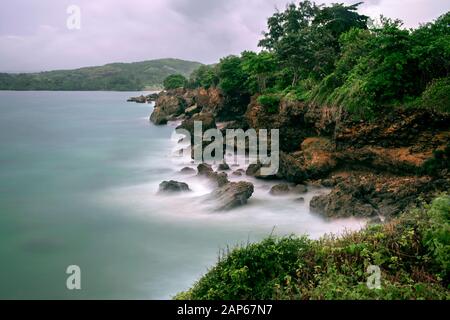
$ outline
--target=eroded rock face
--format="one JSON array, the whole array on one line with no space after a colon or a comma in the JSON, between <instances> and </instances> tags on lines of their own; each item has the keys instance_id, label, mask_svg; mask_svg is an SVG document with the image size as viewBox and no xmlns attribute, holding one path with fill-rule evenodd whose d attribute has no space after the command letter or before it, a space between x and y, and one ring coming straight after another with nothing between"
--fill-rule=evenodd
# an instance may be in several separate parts
<instances>
[{"instance_id":1,"label":"eroded rock face","mask_svg":"<svg viewBox=\"0 0 450 320\"><path fill-rule=\"evenodd\" d=\"M252 183L240 181L242 182L231 182L226 184L212 192L210 196L210 199L217 201L218 205L217 210L229 210L242 205L246 204L248 199L250 198L254 191L254 187Z\"/></svg>"},{"instance_id":2,"label":"eroded rock face","mask_svg":"<svg viewBox=\"0 0 450 320\"><path fill-rule=\"evenodd\" d=\"M177 127L177 129L182 129L186 130L190 133L191 137L192 143L194 143L194 135L195 123L193 122L197 121L201 122L202 126L202 133L209 129L215 129L216 125L214 116L210 113L200 113L192 116L191 118L183 120L183 121L180 126Z\"/></svg>"},{"instance_id":3,"label":"eroded rock face","mask_svg":"<svg viewBox=\"0 0 450 320\"><path fill-rule=\"evenodd\" d=\"M195 94L197 103L202 112L207 113L212 113L216 118L224 108L224 97L220 89L216 88L211 88L207 89L203 88L198 88Z\"/></svg>"},{"instance_id":4,"label":"eroded rock face","mask_svg":"<svg viewBox=\"0 0 450 320\"><path fill-rule=\"evenodd\" d=\"M341 178L341 179L329 194L314 197L310 202L310 206L312 210L328 217L346 217L350 216L371 217L380 215L389 218L397 215L417 203L419 197L427 198L436 190L444 190L450 186L449 182L445 180L433 180L430 177L379 175L371 173L362 173L352 172Z\"/></svg>"},{"instance_id":5,"label":"eroded rock face","mask_svg":"<svg viewBox=\"0 0 450 320\"><path fill-rule=\"evenodd\" d=\"M150 117L150 119L154 124L159 125L166 124L170 120L174 119L182 114L188 105L185 96L184 98L185 91L183 88L160 93L158 97L153 111Z\"/></svg>"},{"instance_id":6,"label":"eroded rock face","mask_svg":"<svg viewBox=\"0 0 450 320\"><path fill-rule=\"evenodd\" d=\"M218 117L219 113L224 110L224 100L223 95L219 88L212 88L206 89L202 88L192 89L183 89L182 88L161 92L157 97L155 107L150 119L154 123L159 125L164 124L171 120L181 118L187 119L199 114L210 114L214 118ZM150 101L156 97L152 96L144 97L141 100Z\"/></svg>"},{"instance_id":7,"label":"eroded rock face","mask_svg":"<svg viewBox=\"0 0 450 320\"><path fill-rule=\"evenodd\" d=\"M160 183L158 193L172 193L185 192L190 191L188 184L181 182L171 180L169 181L164 181Z\"/></svg>"}]
</instances>

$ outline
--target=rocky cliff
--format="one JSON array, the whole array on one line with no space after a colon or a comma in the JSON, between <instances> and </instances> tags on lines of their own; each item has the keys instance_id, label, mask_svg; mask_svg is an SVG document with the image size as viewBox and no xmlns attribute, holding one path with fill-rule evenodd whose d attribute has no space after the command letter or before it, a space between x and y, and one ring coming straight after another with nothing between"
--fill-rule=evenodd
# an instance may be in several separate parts
<instances>
[{"instance_id":1,"label":"rocky cliff","mask_svg":"<svg viewBox=\"0 0 450 320\"><path fill-rule=\"evenodd\" d=\"M428 198L439 192L449 190L450 184L448 151L450 142L450 115L417 109L392 109L372 121L354 121L340 109L332 106L320 106L282 98L277 111L268 110L259 104L256 96L252 98L244 115L238 114L233 115L232 106L228 106L223 94L216 88L205 89L201 88L193 90L180 89L161 93L157 100L155 108L150 119L156 124L163 124L170 120L181 119L186 129L193 120L205 118L214 123L224 120L230 120L222 128L238 128L271 129L276 128L280 130L280 168L276 178L296 183L309 183L333 188L328 195L316 197L310 203L312 209L328 217L351 216L360 216L388 218L394 216L417 202L418 197ZM433 167L435 161L441 164Z\"/></svg>"}]
</instances>

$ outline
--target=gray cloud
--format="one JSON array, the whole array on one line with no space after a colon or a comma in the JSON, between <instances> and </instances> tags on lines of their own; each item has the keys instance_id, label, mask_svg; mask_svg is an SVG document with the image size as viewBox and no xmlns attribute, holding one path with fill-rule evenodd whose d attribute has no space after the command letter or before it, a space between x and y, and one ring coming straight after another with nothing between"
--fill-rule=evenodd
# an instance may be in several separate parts
<instances>
[{"instance_id":1,"label":"gray cloud","mask_svg":"<svg viewBox=\"0 0 450 320\"><path fill-rule=\"evenodd\" d=\"M228 54L237 54L244 50L257 50L257 44L266 25L266 19L274 13L275 7L284 8L288 0L114 0L7 0L2 2L2 9L0 13L0 71L35 71L96 65L119 61L128 62L167 57L173 57L211 63ZM420 23L432 20L450 9L450 1L446 0L368 0L361 8L362 13L375 17L382 13L387 16L399 18L405 21L406 28L416 26ZM65 27L67 18L66 9L69 4L80 5L82 16L82 28L78 31L70 31ZM327 0L326 3L337 2L354 3L358 1L339 1Z\"/></svg>"}]
</instances>

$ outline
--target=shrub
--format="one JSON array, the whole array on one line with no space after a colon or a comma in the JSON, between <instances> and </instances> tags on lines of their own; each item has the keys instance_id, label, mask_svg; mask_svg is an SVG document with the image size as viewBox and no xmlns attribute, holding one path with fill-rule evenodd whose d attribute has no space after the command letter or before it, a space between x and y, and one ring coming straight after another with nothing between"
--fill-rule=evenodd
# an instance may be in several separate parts
<instances>
[{"instance_id":1,"label":"shrub","mask_svg":"<svg viewBox=\"0 0 450 320\"><path fill-rule=\"evenodd\" d=\"M281 96L278 94L266 94L258 97L258 103L265 108L266 111L271 114L277 113L279 109L279 105L281 100Z\"/></svg>"},{"instance_id":2,"label":"shrub","mask_svg":"<svg viewBox=\"0 0 450 320\"><path fill-rule=\"evenodd\" d=\"M174 74L176 75L171 75L167 77L164 81L163 86L164 84L164 89L167 90L181 88L185 87L187 83L187 80L183 75L179 74Z\"/></svg>"},{"instance_id":3,"label":"shrub","mask_svg":"<svg viewBox=\"0 0 450 320\"><path fill-rule=\"evenodd\" d=\"M432 158L427 160L424 164L421 172L430 175L438 175L441 170L448 169L450 170L450 143L449 143L444 150L438 150L434 151L433 156Z\"/></svg>"},{"instance_id":4,"label":"shrub","mask_svg":"<svg viewBox=\"0 0 450 320\"><path fill-rule=\"evenodd\" d=\"M450 112L450 77L445 78L437 79L432 81L427 87L425 91L424 91L420 100L421 106L425 108L448 113Z\"/></svg>"},{"instance_id":5,"label":"shrub","mask_svg":"<svg viewBox=\"0 0 450 320\"><path fill-rule=\"evenodd\" d=\"M438 275L442 278L447 278L450 274L450 197L446 196L442 196L434 200L430 208L427 213L428 214L429 222L425 230L423 241L428 250L437 263L438 267Z\"/></svg>"},{"instance_id":6,"label":"shrub","mask_svg":"<svg viewBox=\"0 0 450 320\"><path fill-rule=\"evenodd\" d=\"M179 294L174 298L181 299L316 299L450 299L448 272L450 268L450 196L443 195L421 209L412 210L397 219L382 225L375 225L358 232L350 233L339 238L330 236L317 240L310 240L306 237L268 238L259 243L236 248L219 258L219 262L188 291ZM369 265L378 265L381 270L381 289L370 290L366 284L368 275L366 271Z\"/></svg>"}]
</instances>

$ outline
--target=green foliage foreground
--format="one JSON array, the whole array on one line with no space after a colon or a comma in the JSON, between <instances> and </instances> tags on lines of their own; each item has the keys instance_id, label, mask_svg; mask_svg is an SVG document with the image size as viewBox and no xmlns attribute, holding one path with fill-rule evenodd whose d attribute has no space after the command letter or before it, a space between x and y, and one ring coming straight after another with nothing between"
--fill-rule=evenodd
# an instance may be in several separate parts
<instances>
[{"instance_id":1,"label":"green foliage foreground","mask_svg":"<svg viewBox=\"0 0 450 320\"><path fill-rule=\"evenodd\" d=\"M188 291L177 295L175 299L345 299L449 299L450 253L450 196L444 195L435 199L432 204L406 213L398 219L382 225L375 225L358 232L350 233L339 238L330 236L317 240L311 240L305 237L296 237L280 238L270 237L261 242L236 248L224 256L219 257L219 262ZM381 270L381 289L369 289L366 284L368 275L366 272L369 265L378 265Z\"/></svg>"}]
</instances>

